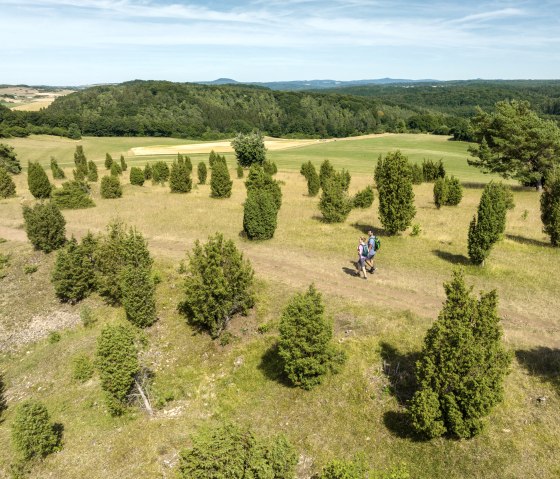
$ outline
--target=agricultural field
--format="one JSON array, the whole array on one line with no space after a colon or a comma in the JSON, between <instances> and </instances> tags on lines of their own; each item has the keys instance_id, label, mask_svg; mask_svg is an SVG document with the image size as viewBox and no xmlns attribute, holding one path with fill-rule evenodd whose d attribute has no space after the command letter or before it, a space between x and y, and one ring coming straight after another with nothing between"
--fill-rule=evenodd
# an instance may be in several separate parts
<instances>
[{"instance_id":1,"label":"agricultural field","mask_svg":"<svg viewBox=\"0 0 560 479\"><path fill-rule=\"evenodd\" d=\"M55 99L73 92L72 90L61 88L47 88L27 86L0 86L0 103L14 110L29 111L38 111L49 106Z\"/></svg>"},{"instance_id":2,"label":"agricultural field","mask_svg":"<svg viewBox=\"0 0 560 479\"><path fill-rule=\"evenodd\" d=\"M560 441L560 379L557 372L560 364L560 251L551 247L541 227L538 192L512 183L515 207L508 212L506 232L483 268L470 265L467 254L467 231L485 183L495 178L467 165L468 145L439 136L387 134L325 141L291 140L289 146L270 143L268 157L277 164L283 195L275 238L264 242L250 242L241 235L245 189L242 179L236 179L234 154L224 149L234 187L231 199L210 199L210 185L198 185L187 195L171 194L168 186L131 186L125 171L123 197L114 201L100 198L99 182L91 187L96 207L83 210L64 210L68 236L102 231L113 218L137 227L147 239L160 281L157 287L158 321L145 331L146 345L140 361L155 373L152 394L157 413L151 418L136 407L121 418L112 418L107 412L97 375L82 384L72 378L72 360L82 353L94 358L97 336L104 325L124 321L123 309L107 306L96 294L75 306L57 302L50 277L56 255L34 252L23 229L22 205L35 202L27 189L26 162L39 160L47 170L52 155L71 178L75 145L82 145L87 158L96 162L102 177L105 155L124 156L130 168L158 160L173 161L178 150L190 155L193 165L206 160L213 145L170 138L84 138L78 141L47 136L1 140L14 147L25 171L14 178L19 196L0 203L0 283L0 371L4 371L9 405L31 397L45 402L54 420L64 425L64 448L32 468L28 477L149 478L174 478L180 450L189 445L192 434L207 424L228 421L251 425L259 434L284 433L299 451L298 477L311 478L327 461L363 453L370 465L384 472L403 463L413 478L552 478L560 476L557 448ZM505 399L489 416L483 433L470 440L437 439L421 442L410 435L403 422L405 401L410 397L414 365L426 331L436 319L445 296L442 285L459 266L475 292L497 289L506 347L514 357L505 385ZM373 172L379 155L399 149L415 164L425 159L442 160L448 173L460 178L465 190L460 206L435 209L431 183L414 186L418 235L387 236L377 219L378 197L369 209L354 209L344 224L326 224L299 171L301 164L310 160L318 167L324 159L351 172L350 195L373 183ZM176 310L184 292L179 266L198 239L202 241L217 231L232 239L256 269L257 304L247 317L236 317L229 326L229 340L220 342L194 330ZM290 297L313 283L323 295L328 315L333 321L336 341L349 357L341 372L309 392L284 383L275 351L280 313ZM377 258L378 271L366 281L354 275L357 239L370 228L383 239ZM14 408L9 407L0 426L0 477L8 477L13 458L9 437ZM79 318L85 306L92 310L96 322L87 329Z\"/></svg>"}]
</instances>

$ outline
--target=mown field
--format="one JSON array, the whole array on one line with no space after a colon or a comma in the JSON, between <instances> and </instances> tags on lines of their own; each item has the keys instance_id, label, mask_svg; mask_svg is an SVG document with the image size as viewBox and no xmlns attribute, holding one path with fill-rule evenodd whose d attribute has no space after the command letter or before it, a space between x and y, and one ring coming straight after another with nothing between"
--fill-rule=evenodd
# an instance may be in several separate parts
<instances>
[{"instance_id":1,"label":"mown field","mask_svg":"<svg viewBox=\"0 0 560 479\"><path fill-rule=\"evenodd\" d=\"M95 209L64 211L68 233L81 236L89 230L100 231L115 216L136 227L146 236L162 281L157 288L159 321L146 331L147 345L141 361L155 372L153 395L159 409L153 419L133 407L125 418L111 419L106 410L97 376L83 385L72 379L72 359L83 352L93 357L98 332L107 323L124 320L124 310L107 306L95 295L76 307L57 303L49 278L55 256L32 251L22 229L21 202L31 203L25 173L16 177L19 197L0 201L0 253L10 256L0 283L0 370L5 371L10 406L0 427L0 477L7 476L13 456L9 438L15 403L30 396L45 401L54 419L64 424L64 449L34 468L30 477L174 477L178 451L189 444L190 435L205 424L229 419L251 425L260 433L284 432L300 452L299 477L310 477L328 460L364 452L369 463L383 471L404 462L413 478L552 478L560 475L557 447L560 439L559 398L560 379L559 252L549 246L541 230L538 193L515 187L515 208L509 212L505 238L496 245L484 269L467 264L467 229L480 197L482 184L492 179L467 165L467 145L428 135L393 135L331 142L269 153L280 169L277 178L283 182L283 202L274 239L254 244L240 237L245 189L242 180L234 179L232 198L221 201L209 198L209 185L199 185L188 195L173 195L163 186L125 187L123 199L103 200L94 184ZM497 288L507 347L515 356L506 382L505 401L490 415L485 433L469 441L442 439L424 442L413 439L403 423L403 404L410 393L412 365L426 331L438 315L444 296L442 284L459 265L475 291ZM308 198L299 166L309 159L317 166L327 157L338 168L345 167L352 173L351 194L371 183L377 155L399 148L413 161L442 158L448 172L459 177L466 187L461 205L437 210L433 204L431 183L415 186L417 214L414 221L423 229L419 236L387 237L377 219L378 200L367 210L353 210L345 224L329 225L321 221L317 198ZM237 318L230 324L234 340L224 347L204 334L197 334L175 310L183 292L178 266L197 238L203 240L218 230L233 239L255 267L257 278L257 305L247 318ZM279 315L290 296L313 282L324 295L328 313L334 323L336 339L349 355L343 371L310 392L292 388L283 383L274 351ZM186 144L184 140L141 138L86 138L79 142L48 137L6 140L15 147L22 164L35 159L47 164L53 154L70 177L74 145L82 143L87 157L96 161L102 174L105 154L125 155L129 166L148 161L128 153L135 146ZM367 281L354 276L352 263L359 234L372 227L382 238L377 273ZM85 303L94 310L97 321L92 328L83 328L78 316ZM52 344L45 336L53 329L61 329L61 341ZM231 174L235 177L233 155L227 155ZM25 266L37 265L37 272L25 274ZM191 155L195 165L208 155Z\"/></svg>"}]
</instances>

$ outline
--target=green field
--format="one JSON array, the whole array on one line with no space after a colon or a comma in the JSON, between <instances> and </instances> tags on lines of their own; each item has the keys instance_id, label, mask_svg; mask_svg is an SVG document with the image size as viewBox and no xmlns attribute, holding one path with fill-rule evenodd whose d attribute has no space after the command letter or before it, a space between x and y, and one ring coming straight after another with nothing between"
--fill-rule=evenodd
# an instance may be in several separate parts
<instances>
[{"instance_id":1,"label":"green field","mask_svg":"<svg viewBox=\"0 0 560 479\"><path fill-rule=\"evenodd\" d=\"M10 406L0 427L0 478L14 462L9 433L16 402L31 397L45 401L54 419L64 424L64 449L33 468L29 477L148 478L174 477L178 451L189 444L189 438L201 425L226 419L252 425L261 434L284 432L299 451L298 477L311 477L327 460L363 452L371 465L384 471L405 462L413 478L552 478L560 476L557 448L560 440L559 398L560 330L560 251L549 247L540 222L539 197L533 190L514 188L515 208L509 212L505 238L496 245L484 269L467 264L467 229L482 192L480 184L491 179L466 163L468 145L429 135L393 135L357 140L342 140L269 153L278 166L284 198L274 239L254 244L240 237L245 186L235 178L231 199L211 200L208 185L199 185L188 195L171 195L167 186L131 187L125 174L123 199L101 200L98 184L93 186L95 209L64 211L68 233L80 237L89 230L101 231L112 218L119 217L145 234L162 280L157 289L159 321L146 331L148 347L142 354L142 362L156 373L152 392L159 412L151 419L134 407L124 418L112 419L106 411L97 376L83 385L71 379L71 359L82 352L93 356L97 335L104 324L124 320L124 310L107 306L96 295L84 302L94 309L97 321L91 330L81 326L78 316L83 305L71 306L57 303L49 278L55 256L32 251L22 230L21 203L32 204L25 173L15 177L19 197L0 201L0 253L10 257L0 287L0 370L5 371ZM511 372L506 381L505 401L492 412L482 435L467 441L441 439L425 442L412 439L401 420L415 353L420 350L423 336L438 314L444 295L442 284L459 265L475 291L497 288L507 347L515 354ZM398 148L413 161L442 158L448 172L459 177L466 186L460 206L435 209L431 183L414 187L420 236L386 237L377 217L378 200L367 210L354 210L343 225L321 223L317 198L309 198L299 169L302 162L310 160L317 166L327 157L338 168L347 168L352 175L351 194L371 183L377 156ZM256 268L258 304L247 318L235 318L230 327L235 339L227 346L195 332L175 310L181 298L182 280L177 268L195 241L218 231L233 239ZM281 380L274 352L279 315L290 296L313 282L324 295L328 313L334 323L336 339L349 358L342 372L310 392L288 387ZM36 159L47 165L52 154L71 177L75 144L83 144L87 158L97 161L102 174L105 154L126 155L129 165L148 161L127 153L134 146L184 144L185 140L144 138L84 138L81 142L41 136L24 139L1 140L14 146L22 163ZM367 282L352 275L357 237L371 227L383 238L376 273ZM52 329L61 329L61 342L50 343L45 336ZM37 273L24 274L24 267L37 264ZM227 155L231 174L235 177L233 155ZM256 328L270 323L270 330L262 335ZM193 164L208 156L193 154Z\"/></svg>"}]
</instances>

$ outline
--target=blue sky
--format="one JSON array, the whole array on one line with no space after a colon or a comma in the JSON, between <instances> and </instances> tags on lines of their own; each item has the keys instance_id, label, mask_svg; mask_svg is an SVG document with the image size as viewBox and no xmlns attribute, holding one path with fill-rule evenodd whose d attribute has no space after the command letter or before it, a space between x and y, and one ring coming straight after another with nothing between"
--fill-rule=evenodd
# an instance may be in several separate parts
<instances>
[{"instance_id":1,"label":"blue sky","mask_svg":"<svg viewBox=\"0 0 560 479\"><path fill-rule=\"evenodd\" d=\"M445 80L479 78L560 78L560 1L512 1L322 0L183 1L163 0L0 0L0 83L74 85L124 81L134 79L164 79L174 81L196 81L227 77L242 81L266 81L308 79L425 78Z\"/></svg>"}]
</instances>

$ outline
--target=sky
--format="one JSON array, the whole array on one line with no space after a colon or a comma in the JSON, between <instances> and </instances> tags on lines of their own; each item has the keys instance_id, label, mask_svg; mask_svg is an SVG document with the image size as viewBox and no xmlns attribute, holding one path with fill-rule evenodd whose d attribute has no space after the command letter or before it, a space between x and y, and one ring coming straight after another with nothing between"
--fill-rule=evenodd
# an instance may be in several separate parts
<instances>
[{"instance_id":1,"label":"sky","mask_svg":"<svg viewBox=\"0 0 560 479\"><path fill-rule=\"evenodd\" d=\"M187 82L229 78L241 81L274 81L322 79L351 80L389 77L413 79L560 79L560 0L496 1L462 0L435 1L399 0L256 0L248 1L110 0L0 0L0 84L63 85L83 85L120 82L135 79L154 79Z\"/></svg>"}]
</instances>

